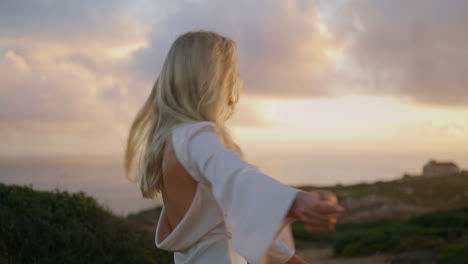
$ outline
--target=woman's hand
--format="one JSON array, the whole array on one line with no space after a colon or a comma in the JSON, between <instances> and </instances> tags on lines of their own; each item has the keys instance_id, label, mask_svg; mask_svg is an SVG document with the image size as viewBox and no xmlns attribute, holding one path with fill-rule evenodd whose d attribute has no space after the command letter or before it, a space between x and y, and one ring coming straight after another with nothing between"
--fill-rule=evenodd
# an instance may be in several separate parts
<instances>
[{"instance_id":1,"label":"woman's hand","mask_svg":"<svg viewBox=\"0 0 468 264\"><path fill-rule=\"evenodd\" d=\"M310 192L301 191L297 195L295 200L287 216L304 222L307 231L313 233L326 233L334 231L337 220L337 216L344 211L344 208L338 205L338 201L336 197L332 192L326 191L314 191Z\"/></svg>"}]
</instances>

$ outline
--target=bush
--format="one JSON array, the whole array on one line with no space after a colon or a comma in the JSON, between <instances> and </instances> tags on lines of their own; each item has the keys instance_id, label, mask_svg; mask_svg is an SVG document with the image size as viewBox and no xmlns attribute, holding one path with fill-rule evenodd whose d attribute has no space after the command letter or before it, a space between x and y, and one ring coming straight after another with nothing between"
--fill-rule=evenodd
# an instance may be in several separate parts
<instances>
[{"instance_id":1,"label":"bush","mask_svg":"<svg viewBox=\"0 0 468 264\"><path fill-rule=\"evenodd\" d=\"M407 253L421 250L426 251L435 252L438 257L438 264L451 263L468 263L467 249L468 241L468 207L456 210L435 212L414 217L407 220L382 220L366 223L357 224L353 223L343 224L338 224L336 228L336 232L322 235L312 234L305 231L303 224L299 222L293 223L292 230L295 238L303 240L317 242L332 243L336 255L348 257L370 255L382 253Z\"/></svg>"},{"instance_id":2,"label":"bush","mask_svg":"<svg viewBox=\"0 0 468 264\"><path fill-rule=\"evenodd\" d=\"M466 264L468 259L468 238L465 238L463 242L462 243L458 243L450 244L444 247L441 251L441 253L438 258L436 263L439 264Z\"/></svg>"},{"instance_id":3,"label":"bush","mask_svg":"<svg viewBox=\"0 0 468 264\"><path fill-rule=\"evenodd\" d=\"M3 222L0 226L0 263L141 263L172 263L172 254L155 248L153 234L121 218L117 217L97 204L93 198L88 197L82 192L78 193L34 191L31 187L9 186L0 183L0 218Z\"/></svg>"},{"instance_id":4,"label":"bush","mask_svg":"<svg viewBox=\"0 0 468 264\"><path fill-rule=\"evenodd\" d=\"M346 256L370 255L383 252L390 253L396 253L409 252L419 250L431 250L439 252L449 244L454 243L458 243L464 239L468 226L468 208L444 212L439 212L427 214L415 217L405 221L394 221L356 225L352 228L340 231L335 237L334 244L334 250L337 255ZM443 253L449 256L449 253Z\"/></svg>"}]
</instances>

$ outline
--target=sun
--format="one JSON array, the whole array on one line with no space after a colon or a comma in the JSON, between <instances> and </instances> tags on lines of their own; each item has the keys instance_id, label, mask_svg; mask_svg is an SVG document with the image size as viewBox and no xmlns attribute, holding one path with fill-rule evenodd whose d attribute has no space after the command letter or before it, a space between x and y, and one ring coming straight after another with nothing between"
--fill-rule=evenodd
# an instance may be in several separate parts
<instances>
[{"instance_id":1,"label":"sun","mask_svg":"<svg viewBox=\"0 0 468 264\"><path fill-rule=\"evenodd\" d=\"M323 51L323 53L328 60L333 62L337 61L342 58L344 54L343 53L342 49L334 48L325 48Z\"/></svg>"},{"instance_id":2,"label":"sun","mask_svg":"<svg viewBox=\"0 0 468 264\"><path fill-rule=\"evenodd\" d=\"M108 49L107 53L109 57L117 59L125 59L129 57L133 53L148 46L148 42L146 41L140 41L142 42L137 42L130 44L122 46L119 46Z\"/></svg>"}]
</instances>

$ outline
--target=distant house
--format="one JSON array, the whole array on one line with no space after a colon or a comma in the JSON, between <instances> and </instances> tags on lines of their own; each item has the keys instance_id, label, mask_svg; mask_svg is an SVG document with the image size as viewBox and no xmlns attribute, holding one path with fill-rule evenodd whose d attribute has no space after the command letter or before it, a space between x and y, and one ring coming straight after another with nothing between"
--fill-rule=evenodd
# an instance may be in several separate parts
<instances>
[{"instance_id":1,"label":"distant house","mask_svg":"<svg viewBox=\"0 0 468 264\"><path fill-rule=\"evenodd\" d=\"M423 168L423 176L438 176L451 174L460 172L459 171L459 169L457 165L452 162L439 162L432 160L431 159Z\"/></svg>"}]
</instances>

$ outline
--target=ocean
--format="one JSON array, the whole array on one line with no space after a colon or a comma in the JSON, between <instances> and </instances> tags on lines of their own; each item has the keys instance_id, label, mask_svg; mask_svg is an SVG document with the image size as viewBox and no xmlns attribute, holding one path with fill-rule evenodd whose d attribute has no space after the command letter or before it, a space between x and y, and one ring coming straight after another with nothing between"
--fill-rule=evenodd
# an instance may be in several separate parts
<instances>
[{"instance_id":1,"label":"ocean","mask_svg":"<svg viewBox=\"0 0 468 264\"><path fill-rule=\"evenodd\" d=\"M135 184L126 179L122 167L115 164L34 164L28 165L23 164L19 165L0 165L0 182L5 184L30 185L36 190L66 190L70 192L84 191L88 195L92 196L102 205L117 214L124 216L129 213L133 213L162 204L161 199L153 200L147 200L142 198L140 193L138 184Z\"/></svg>"},{"instance_id":2,"label":"ocean","mask_svg":"<svg viewBox=\"0 0 468 264\"><path fill-rule=\"evenodd\" d=\"M113 163L55 163L51 162L41 163L14 163L10 164L3 162L0 166L0 183L23 185L31 185L36 190L66 190L70 192L82 191L93 197L102 205L115 213L122 216L142 210L151 208L162 204L162 199L148 200L142 198L140 192L138 184L132 183L126 178L121 164ZM419 174L423 166L428 160L427 156L423 154L393 155L372 153L361 155L331 153L327 155L306 156L302 155L295 156L290 154L282 156L277 154L251 160L261 171L283 183L294 186L303 185L325 185L348 184L365 182L370 183L380 180L390 180L400 178L404 173ZM461 165L461 169L467 169L468 162L466 153L453 154L445 156Z\"/></svg>"}]
</instances>

